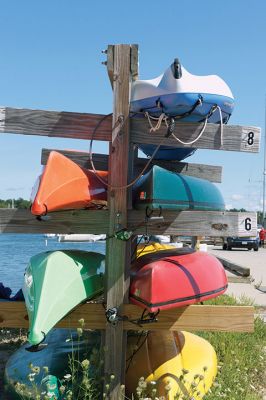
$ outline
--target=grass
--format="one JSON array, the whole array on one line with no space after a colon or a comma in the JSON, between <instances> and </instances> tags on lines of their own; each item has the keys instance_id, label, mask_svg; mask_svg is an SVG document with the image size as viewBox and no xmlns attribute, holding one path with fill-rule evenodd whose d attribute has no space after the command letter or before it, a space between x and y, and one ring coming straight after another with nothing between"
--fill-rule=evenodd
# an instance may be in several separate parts
<instances>
[{"instance_id":1,"label":"grass","mask_svg":"<svg viewBox=\"0 0 266 400\"><path fill-rule=\"evenodd\" d=\"M197 334L210 342L216 351L218 359L218 374L213 386L207 395L205 395L204 400L217 400L221 399L232 400L261 400L266 392L266 326L258 316L255 320L255 329L253 333L196 332ZM111 375L108 383L106 383L104 387L102 375L103 353L97 349L93 349L89 357L85 359L81 359L76 353L69 359L69 374L61 378L59 388L64 394L61 398L69 400L101 400L107 398L112 386L112 380L115 378ZM156 382L148 385L145 381L144 378L140 377L139 383L134 394L129 397L124 396L124 387L121 388L121 395L119 399L142 400L159 399L156 394ZM243 297L240 302L231 296L224 295L204 304L231 305L253 305L249 298ZM191 394L186 396L182 395L176 397L176 400L193 400L193 390L196 394L197 386L192 386L191 390ZM78 335L83 336L83 325L81 320L80 327L77 328ZM186 379L186 371L182 370L179 380ZM35 397L45 399L49 397ZM192 381L192 385L197 384ZM23 394L20 399L24 399Z\"/></svg>"},{"instance_id":2,"label":"grass","mask_svg":"<svg viewBox=\"0 0 266 400\"><path fill-rule=\"evenodd\" d=\"M219 371L215 382L209 394L205 396L205 400L215 400L223 398L227 400L261 400L266 392L266 325L258 316L255 320L255 326L254 333L234 333L212 332L198 332L197 334L207 340L212 344L216 351L218 359ZM244 297L238 302L234 297L225 295L206 303L212 304L229 305L253 305L249 299Z\"/></svg>"}]
</instances>

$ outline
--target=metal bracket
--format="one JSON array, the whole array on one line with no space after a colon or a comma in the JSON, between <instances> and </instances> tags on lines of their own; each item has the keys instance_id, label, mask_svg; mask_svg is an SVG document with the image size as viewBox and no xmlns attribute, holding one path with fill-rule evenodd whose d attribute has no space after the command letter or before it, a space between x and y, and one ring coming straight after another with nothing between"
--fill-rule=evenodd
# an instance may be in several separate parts
<instances>
[{"instance_id":1,"label":"metal bracket","mask_svg":"<svg viewBox=\"0 0 266 400\"><path fill-rule=\"evenodd\" d=\"M105 315L108 322L113 325L117 325L118 322L126 319L128 319L124 317L119 315L118 312L118 308L114 307L112 308L108 308L110 309L106 310Z\"/></svg>"},{"instance_id":2,"label":"metal bracket","mask_svg":"<svg viewBox=\"0 0 266 400\"><path fill-rule=\"evenodd\" d=\"M159 222L163 222L164 220L164 218L162 214L162 208L163 207L159 206L159 215L154 215L155 210L154 209L150 209L148 205L146 208L146 219L145 217L146 223L149 222L155 223Z\"/></svg>"}]
</instances>

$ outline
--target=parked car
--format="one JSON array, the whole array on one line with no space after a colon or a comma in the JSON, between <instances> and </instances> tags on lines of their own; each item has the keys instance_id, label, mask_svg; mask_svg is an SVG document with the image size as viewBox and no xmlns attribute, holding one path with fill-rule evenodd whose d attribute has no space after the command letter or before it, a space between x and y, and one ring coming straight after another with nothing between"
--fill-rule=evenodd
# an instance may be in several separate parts
<instances>
[{"instance_id":1,"label":"parked car","mask_svg":"<svg viewBox=\"0 0 266 400\"><path fill-rule=\"evenodd\" d=\"M258 251L259 247L259 237L228 237L227 236L226 241L223 245L223 249L226 250L232 250L232 248L246 248L249 250L254 249L254 251Z\"/></svg>"}]
</instances>

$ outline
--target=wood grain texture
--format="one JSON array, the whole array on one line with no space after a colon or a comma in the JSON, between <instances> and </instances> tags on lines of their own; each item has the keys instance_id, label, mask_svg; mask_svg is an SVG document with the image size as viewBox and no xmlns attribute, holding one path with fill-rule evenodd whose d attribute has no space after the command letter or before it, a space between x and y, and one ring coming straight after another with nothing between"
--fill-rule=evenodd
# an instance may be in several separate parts
<instances>
[{"instance_id":1,"label":"wood grain texture","mask_svg":"<svg viewBox=\"0 0 266 400\"><path fill-rule=\"evenodd\" d=\"M254 212L247 213L212 211L169 211L163 210L164 221L155 223L148 222L147 231L150 235L159 234L181 236L209 236L216 237L239 236L256 236L257 228L257 214ZM0 232L5 233L108 233L108 226L109 210L83 210L58 212L50 213L39 221L36 217L32 216L29 210L9 209L0 209ZM144 234L146 230L145 211L141 210L129 210L128 215L127 228L134 231L135 234ZM248 218L251 222L251 230L245 230L245 220Z\"/></svg>"},{"instance_id":2,"label":"wood grain texture","mask_svg":"<svg viewBox=\"0 0 266 400\"><path fill-rule=\"evenodd\" d=\"M259 152L260 142L260 128L256 127L250 127L226 125L223 126L223 145L221 142L221 130L219 124L210 124L208 123L204 132L200 139L194 145L184 145L178 142L172 137L167 138L163 144L172 147L193 147L201 149L222 150L244 152L250 152L255 153ZM134 143L138 144L142 143L158 145L167 132L167 128L163 125L156 133L150 134L149 132L150 126L145 118L134 118L131 119L131 139ZM187 142L197 138L202 127L202 124L182 123L177 123L174 132L177 137L183 141Z\"/></svg>"},{"instance_id":3,"label":"wood grain texture","mask_svg":"<svg viewBox=\"0 0 266 400\"><path fill-rule=\"evenodd\" d=\"M5 107L0 108L0 132L5 133L32 135L38 135L54 137L61 137L77 139L91 139L93 135L94 140L111 141L112 133L111 116L107 116L99 114L95 114L72 112L24 109ZM257 127L225 125L223 128L223 145L221 145L221 134L219 124L207 124L206 130L201 138L193 146L197 148L216 150L221 150L258 153L260 145L260 128ZM139 144L143 143L154 144L158 144L167 131L164 126L154 134L149 134L149 126L146 119L133 117L130 121L131 139L133 143ZM175 130L175 134L184 141L189 141L197 137L201 129L202 124L178 123ZM172 147L189 147L176 142L175 138L168 138L165 144ZM100 124L95 133L95 128L100 122Z\"/></svg>"},{"instance_id":4,"label":"wood grain texture","mask_svg":"<svg viewBox=\"0 0 266 400\"><path fill-rule=\"evenodd\" d=\"M148 222L147 227L148 234L180 235L187 236L211 236L216 237L239 236L256 236L257 228L257 213L245 213L218 211L183 211L179 212L175 211L163 210L162 213L164 220L156 223ZM143 233L143 224L145 220L145 210L132 210L129 214L128 223L128 227L136 233ZM245 226L245 220L249 223L248 227L251 230L247 230ZM152 215L156 216L156 212Z\"/></svg>"},{"instance_id":5,"label":"wood grain texture","mask_svg":"<svg viewBox=\"0 0 266 400\"><path fill-rule=\"evenodd\" d=\"M191 306L161 311L158 317L158 321L144 326L150 330L186 330L197 331L201 330L212 331L235 332L253 332L254 328L254 308L250 306L223 306L196 305ZM61 320L56 326L62 328L71 328L76 329L79 325L78 320L84 317L86 329L105 329L109 325L106 320L103 306L100 304L87 303L79 306L73 311ZM3 302L0 302L0 327L15 328L28 328L28 320L27 313L24 302ZM142 311L139 307L129 304L123 306L121 315L127 316L129 320L136 320L141 317ZM128 321L123 324L123 330L143 330L143 328Z\"/></svg>"},{"instance_id":6,"label":"wood grain texture","mask_svg":"<svg viewBox=\"0 0 266 400\"><path fill-rule=\"evenodd\" d=\"M110 186L108 192L109 222L108 236L110 237L106 245L105 301L107 310L115 308L120 312L123 306L125 299L125 282L129 265L127 265L129 247L125 241L117 240L114 236L116 232L127 225L127 191L126 187L128 180L129 146L129 97L131 49L130 45L115 45L113 48L113 53L109 55L113 60L113 110L112 133L112 141L110 144L109 171L108 182ZM118 322L116 325L110 324L106 327L105 346L108 350L105 354L105 363L104 367L106 376L114 375L113 389L111 389L110 398L114 400L118 398L119 389L125 378L126 352L126 339L123 330L123 322ZM112 189L122 187L122 189Z\"/></svg>"},{"instance_id":7,"label":"wood grain texture","mask_svg":"<svg viewBox=\"0 0 266 400\"><path fill-rule=\"evenodd\" d=\"M168 170L186 175L208 180L212 182L220 183L222 180L222 167L218 166L191 163L174 161L154 160L151 164L151 168L153 165L157 165ZM42 149L41 164L46 165L49 154L52 150L58 151L59 152L78 164L79 165L84 168L91 169L92 167L89 158L89 152L84 152L67 150L47 149ZM100 154L93 154L93 161L96 169L103 170L108 170L108 155ZM149 159L141 158L136 158L134 170L134 177L139 175Z\"/></svg>"},{"instance_id":8,"label":"wood grain texture","mask_svg":"<svg viewBox=\"0 0 266 400\"><path fill-rule=\"evenodd\" d=\"M0 209L0 233L79 233L86 233L90 232L95 234L102 233L107 233L109 213L107 210L89 210L63 211L54 213L50 213L46 216L42 217L38 219L31 214L30 210L22 209Z\"/></svg>"},{"instance_id":9,"label":"wood grain texture","mask_svg":"<svg viewBox=\"0 0 266 400\"><path fill-rule=\"evenodd\" d=\"M92 169L91 163L89 157L89 153L84 151L85 152L79 151L70 150L52 149L48 149L44 148L43 150L42 148L41 160L41 164L46 166L48 158L51 151L56 151L62 154L70 159L82 167L88 169ZM108 169L108 163L109 155L105 154L95 154L94 152L93 157L93 162L97 170L103 170L107 171Z\"/></svg>"},{"instance_id":10,"label":"wood grain texture","mask_svg":"<svg viewBox=\"0 0 266 400\"><path fill-rule=\"evenodd\" d=\"M83 139L87 140L93 137L95 140L110 141L111 137L111 123L112 117L99 114L94 114L60 111L62 112L43 110L21 109L5 107L0 109L0 132L5 133L32 135L78 139ZM100 124L96 131L95 130L98 124Z\"/></svg>"},{"instance_id":11,"label":"wood grain texture","mask_svg":"<svg viewBox=\"0 0 266 400\"><path fill-rule=\"evenodd\" d=\"M138 79L139 78L138 63L139 53L139 49L138 44L133 44L131 45L130 58L130 66L131 80L134 81Z\"/></svg>"},{"instance_id":12,"label":"wood grain texture","mask_svg":"<svg viewBox=\"0 0 266 400\"><path fill-rule=\"evenodd\" d=\"M114 65L114 45L108 45L107 50L107 62L106 60L107 71L112 88L113 88L113 83Z\"/></svg>"}]
</instances>

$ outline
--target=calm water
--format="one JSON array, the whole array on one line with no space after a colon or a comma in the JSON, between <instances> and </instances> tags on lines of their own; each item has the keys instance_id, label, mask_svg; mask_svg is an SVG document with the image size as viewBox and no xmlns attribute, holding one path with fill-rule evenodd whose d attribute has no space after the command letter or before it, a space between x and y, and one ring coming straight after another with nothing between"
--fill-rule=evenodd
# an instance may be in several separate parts
<instances>
[{"instance_id":1,"label":"calm water","mask_svg":"<svg viewBox=\"0 0 266 400\"><path fill-rule=\"evenodd\" d=\"M24 271L30 258L34 255L47 250L70 249L79 249L98 252L105 253L105 242L90 243L82 242L77 243L67 242L58 242L56 238L45 238L44 235L30 234L0 234L0 280L5 286L9 286L12 290L12 295L14 295L22 286Z\"/></svg>"}]
</instances>

